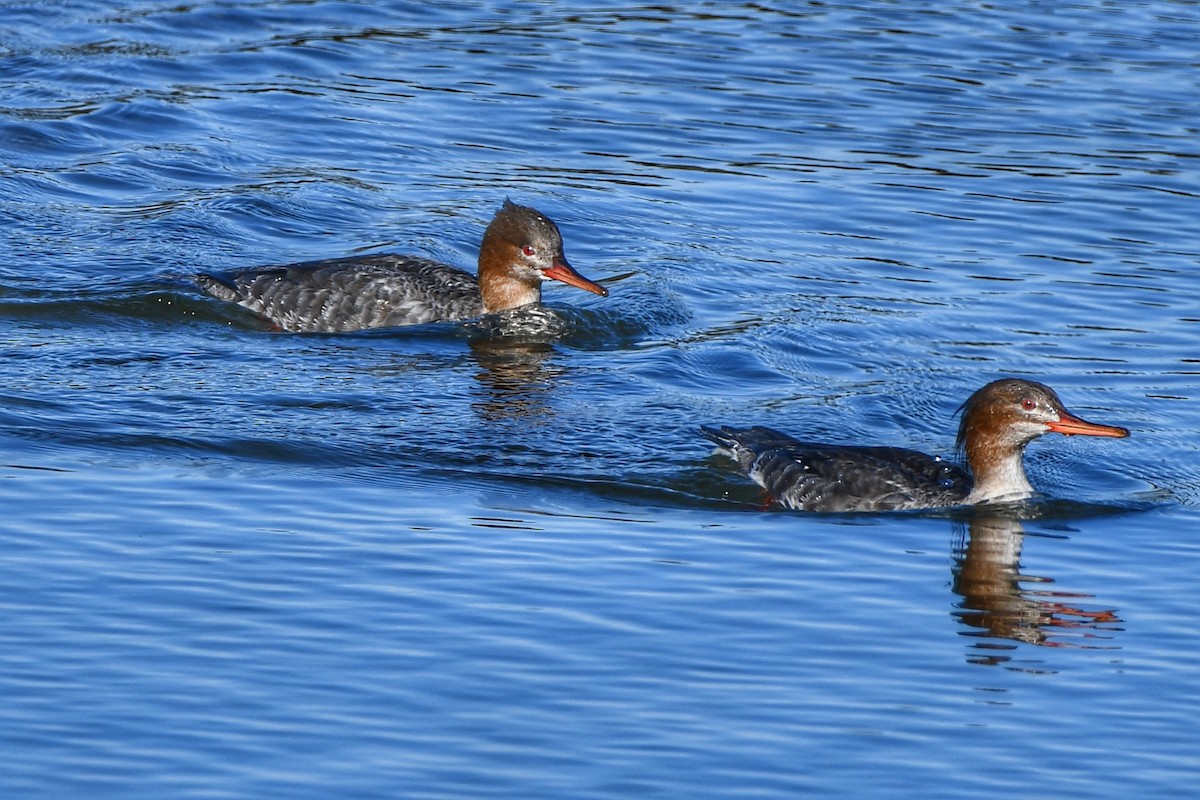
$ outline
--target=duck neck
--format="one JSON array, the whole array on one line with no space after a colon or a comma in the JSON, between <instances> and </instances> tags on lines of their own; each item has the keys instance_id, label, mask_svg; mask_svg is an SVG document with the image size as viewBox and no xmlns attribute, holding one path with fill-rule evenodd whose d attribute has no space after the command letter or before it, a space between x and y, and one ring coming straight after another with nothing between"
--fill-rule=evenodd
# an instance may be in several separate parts
<instances>
[{"instance_id":1,"label":"duck neck","mask_svg":"<svg viewBox=\"0 0 1200 800\"><path fill-rule=\"evenodd\" d=\"M964 503L971 504L1025 499L1033 495L1034 490L1027 478L1023 465L1024 443L1016 445L985 436L972 439L966 446L966 457L973 474L973 488Z\"/></svg>"},{"instance_id":2,"label":"duck neck","mask_svg":"<svg viewBox=\"0 0 1200 800\"><path fill-rule=\"evenodd\" d=\"M507 310L533 303L538 303L541 299L540 285L531 285L507 276L492 276L484 275L480 280L480 292L484 313L493 313Z\"/></svg>"}]
</instances>

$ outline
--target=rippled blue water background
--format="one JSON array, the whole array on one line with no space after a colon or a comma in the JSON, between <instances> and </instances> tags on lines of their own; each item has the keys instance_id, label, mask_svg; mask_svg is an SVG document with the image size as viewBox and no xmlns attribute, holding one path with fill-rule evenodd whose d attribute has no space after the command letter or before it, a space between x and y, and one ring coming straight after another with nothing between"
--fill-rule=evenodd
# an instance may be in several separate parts
<instances>
[{"instance_id":1,"label":"rippled blue water background","mask_svg":"<svg viewBox=\"0 0 1200 800\"><path fill-rule=\"evenodd\" d=\"M0 2L0 797L21 798L1193 797L1199 776L1200 642L1197 632L1200 479L1199 8L1195 2L684 4L201 2ZM611 289L607 300L556 285L545 295L575 330L549 349L473 340L453 325L345 336L275 336L191 289L188 272L399 249L472 267L482 228L506 195L557 220L573 264ZM766 423L796 434L951 452L956 408L975 387L1004 374L1045 380L1083 417L1130 427L1128 441L1046 438L1029 449L1029 474L1049 499L1005 514L814 516L760 510L762 498L694 433L700 423Z\"/></svg>"}]
</instances>

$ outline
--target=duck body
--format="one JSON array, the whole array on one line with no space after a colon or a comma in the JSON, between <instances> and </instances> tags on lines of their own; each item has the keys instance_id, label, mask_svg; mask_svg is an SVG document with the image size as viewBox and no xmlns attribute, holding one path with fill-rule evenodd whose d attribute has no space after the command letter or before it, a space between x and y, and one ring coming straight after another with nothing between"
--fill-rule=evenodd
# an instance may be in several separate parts
<instances>
[{"instance_id":1,"label":"duck body","mask_svg":"<svg viewBox=\"0 0 1200 800\"><path fill-rule=\"evenodd\" d=\"M407 255L381 254L240 271L228 274L201 274L195 277L199 286L211 296L240 305L288 332L339 332L471 319L483 315L484 308L477 278L461 269L427 259Z\"/></svg>"},{"instance_id":2,"label":"duck body","mask_svg":"<svg viewBox=\"0 0 1200 800\"><path fill-rule=\"evenodd\" d=\"M1046 433L1123 438L1130 434L1125 428L1088 422L1068 412L1052 389L1034 381L1009 378L991 382L974 393L963 406L956 447L965 454L968 467L914 450L891 447L870 447L806 442L767 428L702 427L700 432L733 458L748 476L767 490L774 500L785 508L808 511L857 512L923 509L1023 500L1035 494L1022 466L1025 446Z\"/></svg>"},{"instance_id":3,"label":"duck body","mask_svg":"<svg viewBox=\"0 0 1200 800\"><path fill-rule=\"evenodd\" d=\"M607 290L576 272L566 260L561 235L555 223L534 209L506 201L484 232L479 254L477 277L458 268L417 256L393 254L370 255L195 275L195 282L205 292L218 299L237 304L257 314L280 330L291 332L339 332L447 321L459 321L516 309L540 306L542 281L556 280L606 297Z\"/></svg>"},{"instance_id":4,"label":"duck body","mask_svg":"<svg viewBox=\"0 0 1200 800\"><path fill-rule=\"evenodd\" d=\"M702 427L701 432L731 456L751 479L765 488L773 499L785 508L820 512L870 512L959 505L969 495L972 485L971 475L958 464L914 450L892 447L850 446L806 442L766 427L757 426L743 429Z\"/></svg>"}]
</instances>

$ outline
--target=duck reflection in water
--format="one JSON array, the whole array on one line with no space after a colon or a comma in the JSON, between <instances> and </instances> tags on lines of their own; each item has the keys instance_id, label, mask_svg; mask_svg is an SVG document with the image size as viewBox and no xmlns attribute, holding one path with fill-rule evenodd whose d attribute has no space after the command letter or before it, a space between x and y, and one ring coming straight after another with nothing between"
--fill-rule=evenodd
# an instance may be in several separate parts
<instances>
[{"instance_id":1,"label":"duck reflection in water","mask_svg":"<svg viewBox=\"0 0 1200 800\"><path fill-rule=\"evenodd\" d=\"M1095 649L1115 649L1112 638L1122 622L1114 609L1086 609L1082 604L1093 595L1023 588L1022 584L1051 584L1054 579L1021 574L1020 562L1025 532L1020 520L991 515L973 517L961 532L955 547L952 589L961 599L954 614L964 623L976 629L963 635L1009 640L1043 646ZM998 664L1010 661L1017 645L980 641L969 660L982 664Z\"/></svg>"},{"instance_id":2,"label":"duck reflection in water","mask_svg":"<svg viewBox=\"0 0 1200 800\"><path fill-rule=\"evenodd\" d=\"M475 377L480 386L480 399L472 403L472 409L485 420L496 420L550 416L554 411L548 400L558 377L564 370L546 361L555 351L550 343L501 337L477 337L470 342L471 353L480 368Z\"/></svg>"}]
</instances>

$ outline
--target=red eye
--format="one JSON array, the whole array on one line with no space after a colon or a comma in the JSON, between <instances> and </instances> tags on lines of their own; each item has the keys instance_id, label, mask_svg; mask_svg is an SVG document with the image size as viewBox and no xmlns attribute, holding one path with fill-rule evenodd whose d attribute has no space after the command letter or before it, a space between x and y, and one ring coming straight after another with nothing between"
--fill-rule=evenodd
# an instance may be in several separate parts
<instances>
[{"instance_id":1,"label":"red eye","mask_svg":"<svg viewBox=\"0 0 1200 800\"><path fill-rule=\"evenodd\" d=\"M1022 402L1022 407L1027 411L1031 411L1037 407L1037 402L1030 398L1025 398Z\"/></svg>"},{"instance_id":2,"label":"red eye","mask_svg":"<svg viewBox=\"0 0 1200 800\"><path fill-rule=\"evenodd\" d=\"M533 246L529 245L522 246L522 252L527 256L533 256L537 250Z\"/></svg>"}]
</instances>

